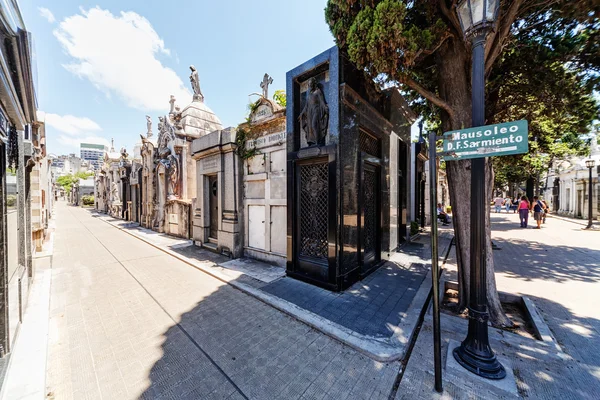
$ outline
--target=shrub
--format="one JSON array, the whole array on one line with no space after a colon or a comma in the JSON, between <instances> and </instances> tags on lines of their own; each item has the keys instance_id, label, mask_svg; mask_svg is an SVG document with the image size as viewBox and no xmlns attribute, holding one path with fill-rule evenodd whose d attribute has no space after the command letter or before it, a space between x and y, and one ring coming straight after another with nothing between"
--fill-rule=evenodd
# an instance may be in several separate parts
<instances>
[{"instance_id":1,"label":"shrub","mask_svg":"<svg viewBox=\"0 0 600 400\"><path fill-rule=\"evenodd\" d=\"M95 203L95 199L93 195L83 195L81 199L83 205L86 206L93 206Z\"/></svg>"},{"instance_id":2,"label":"shrub","mask_svg":"<svg viewBox=\"0 0 600 400\"><path fill-rule=\"evenodd\" d=\"M416 221L412 221L410 227L410 235L412 236L418 233L419 233L419 223Z\"/></svg>"},{"instance_id":3,"label":"shrub","mask_svg":"<svg viewBox=\"0 0 600 400\"><path fill-rule=\"evenodd\" d=\"M17 202L17 195L7 195L6 198L7 207L15 207Z\"/></svg>"}]
</instances>

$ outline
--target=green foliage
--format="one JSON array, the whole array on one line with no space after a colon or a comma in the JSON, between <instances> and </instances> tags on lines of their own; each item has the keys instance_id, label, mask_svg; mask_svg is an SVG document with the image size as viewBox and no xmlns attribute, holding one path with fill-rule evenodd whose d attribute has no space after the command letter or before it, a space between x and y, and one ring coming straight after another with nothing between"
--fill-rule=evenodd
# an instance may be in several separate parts
<instances>
[{"instance_id":1,"label":"green foliage","mask_svg":"<svg viewBox=\"0 0 600 400\"><path fill-rule=\"evenodd\" d=\"M280 89L281 90L276 90L273 96L273 100L280 106L284 108L285 108L287 103L286 93L284 90Z\"/></svg>"},{"instance_id":2,"label":"green foliage","mask_svg":"<svg viewBox=\"0 0 600 400\"><path fill-rule=\"evenodd\" d=\"M72 185L80 179L84 180L94 176L94 172L79 172L74 175L70 174L61 176L56 179L56 185L63 187L66 192L70 192Z\"/></svg>"},{"instance_id":3,"label":"green foliage","mask_svg":"<svg viewBox=\"0 0 600 400\"><path fill-rule=\"evenodd\" d=\"M489 69L486 99L486 123L494 123L525 119L530 122L530 153L522 155L494 159L497 181L519 182L547 169L553 161L585 152L585 143L579 135L589 132L592 121L599 118L598 105L592 93L600 88L600 27L597 16L600 11L600 3L589 0L543 0L531 5L522 4L513 20L505 20L509 2L501 2L500 23L511 26L505 37L496 37L494 41L503 42ZM454 106L461 95L468 100L470 59L456 54L468 54L451 1L430 2L405 0L328 0L325 16L338 45L345 51L353 62L377 80L402 83L403 93L415 111L424 116L428 126L440 134L458 121L450 121L449 115L431 101L434 96L463 115L462 123L470 119ZM446 74L443 66L461 62L466 79ZM497 45L490 41L488 48ZM456 82L464 82L462 87Z\"/></svg>"},{"instance_id":4,"label":"green foliage","mask_svg":"<svg viewBox=\"0 0 600 400\"><path fill-rule=\"evenodd\" d=\"M17 202L17 195L7 195L6 197L6 201L7 207L11 208L16 206Z\"/></svg>"},{"instance_id":5,"label":"green foliage","mask_svg":"<svg viewBox=\"0 0 600 400\"><path fill-rule=\"evenodd\" d=\"M250 137L250 132L242 127L243 126L238 126L236 137L235 141L237 146L236 152L241 159L246 160L260 154L259 150L254 146L248 148L248 140L253 140Z\"/></svg>"},{"instance_id":6,"label":"green foliage","mask_svg":"<svg viewBox=\"0 0 600 400\"><path fill-rule=\"evenodd\" d=\"M75 177L78 178L85 180L89 178L94 176L94 173L92 172L79 172L75 174Z\"/></svg>"},{"instance_id":7,"label":"green foliage","mask_svg":"<svg viewBox=\"0 0 600 400\"><path fill-rule=\"evenodd\" d=\"M419 233L420 226L418 222L416 221L411 221L410 228L410 235L412 236L417 234L418 233Z\"/></svg>"},{"instance_id":8,"label":"green foliage","mask_svg":"<svg viewBox=\"0 0 600 400\"><path fill-rule=\"evenodd\" d=\"M250 117L258 108L260 104L260 100L255 101L257 102L250 102L248 105L248 114L246 118L246 122L248 122L250 121Z\"/></svg>"},{"instance_id":9,"label":"green foliage","mask_svg":"<svg viewBox=\"0 0 600 400\"><path fill-rule=\"evenodd\" d=\"M95 199L93 195L83 195L81 199L83 205L86 206L93 206L95 203Z\"/></svg>"}]
</instances>

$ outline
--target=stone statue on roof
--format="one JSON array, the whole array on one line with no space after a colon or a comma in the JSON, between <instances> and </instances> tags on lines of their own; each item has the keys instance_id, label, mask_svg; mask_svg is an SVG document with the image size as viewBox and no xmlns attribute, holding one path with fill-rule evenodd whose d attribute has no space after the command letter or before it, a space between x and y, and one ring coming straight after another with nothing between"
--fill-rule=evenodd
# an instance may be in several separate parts
<instances>
[{"instance_id":1,"label":"stone statue on roof","mask_svg":"<svg viewBox=\"0 0 600 400\"><path fill-rule=\"evenodd\" d=\"M147 138L149 138L153 136L152 129L152 120L150 116L148 115L146 115L147 127Z\"/></svg>"},{"instance_id":2,"label":"stone statue on roof","mask_svg":"<svg viewBox=\"0 0 600 400\"><path fill-rule=\"evenodd\" d=\"M190 79L191 84L194 94L194 100L198 100L203 101L204 97L201 91L198 72L197 72L196 68L192 65L190 67L191 72Z\"/></svg>"}]
</instances>

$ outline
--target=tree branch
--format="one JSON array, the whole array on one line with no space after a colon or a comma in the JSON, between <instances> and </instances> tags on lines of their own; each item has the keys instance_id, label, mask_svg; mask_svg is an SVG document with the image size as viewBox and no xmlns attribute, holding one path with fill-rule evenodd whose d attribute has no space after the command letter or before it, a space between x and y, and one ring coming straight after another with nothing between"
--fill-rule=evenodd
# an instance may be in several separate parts
<instances>
[{"instance_id":1,"label":"tree branch","mask_svg":"<svg viewBox=\"0 0 600 400\"><path fill-rule=\"evenodd\" d=\"M520 9L525 0L514 0L504 14L502 19L499 21L497 29L492 38L492 44L486 50L486 75L490 72L495 61L501 53L502 49L506 43L508 36L509 36L511 27L519 14Z\"/></svg>"},{"instance_id":2,"label":"tree branch","mask_svg":"<svg viewBox=\"0 0 600 400\"><path fill-rule=\"evenodd\" d=\"M449 104L434 93L425 88L421 85L412 79L407 77L405 77L398 80L417 92L426 99L433 103L435 105L441 108L448 113L451 119L452 119L455 113L453 109Z\"/></svg>"},{"instance_id":3,"label":"tree branch","mask_svg":"<svg viewBox=\"0 0 600 400\"><path fill-rule=\"evenodd\" d=\"M456 34L462 35L462 29L456 13L453 11L456 4L456 0L453 0L450 7L447 6L447 0L441 0L439 1L441 12L448 20L452 25L454 29Z\"/></svg>"}]
</instances>

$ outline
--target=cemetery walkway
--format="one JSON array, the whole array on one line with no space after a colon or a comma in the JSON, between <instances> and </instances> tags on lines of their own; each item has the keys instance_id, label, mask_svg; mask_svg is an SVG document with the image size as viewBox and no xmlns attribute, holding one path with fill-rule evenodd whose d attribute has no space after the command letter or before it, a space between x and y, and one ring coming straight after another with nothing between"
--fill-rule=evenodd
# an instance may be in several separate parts
<instances>
[{"instance_id":1,"label":"cemetery walkway","mask_svg":"<svg viewBox=\"0 0 600 400\"><path fill-rule=\"evenodd\" d=\"M518 214L492 213L492 239L500 249L494 251L496 283L499 291L517 295L525 295L534 303L560 347L560 353L553 347L539 341L521 338L511 333L490 329L490 339L497 354L511 363L520 397L540 399L600 399L600 290L600 231L585 231L579 222L549 217L540 230L519 228ZM426 321L407 366L396 399L421 399L442 398L433 392L433 375L431 321ZM472 378L468 373L454 380L446 369L444 380L446 398L494 398L498 390ZM446 362L448 340L461 341L466 337L466 325L463 320L442 314L443 357ZM452 250L447 265L449 280L456 280L456 256Z\"/></svg>"},{"instance_id":2,"label":"cemetery walkway","mask_svg":"<svg viewBox=\"0 0 600 400\"><path fill-rule=\"evenodd\" d=\"M251 297L96 218L88 210L57 204L57 218L50 298L50 312L46 385L47 397L57 399L133 399L137 398L244 399L329 399L380 399L388 397L400 368L400 362L386 364L374 361Z\"/></svg>"}]
</instances>

